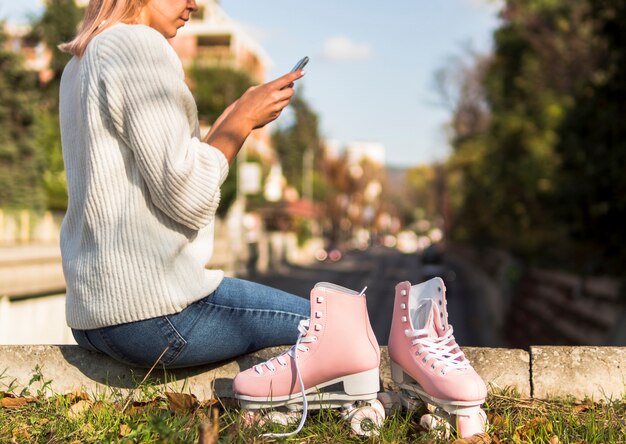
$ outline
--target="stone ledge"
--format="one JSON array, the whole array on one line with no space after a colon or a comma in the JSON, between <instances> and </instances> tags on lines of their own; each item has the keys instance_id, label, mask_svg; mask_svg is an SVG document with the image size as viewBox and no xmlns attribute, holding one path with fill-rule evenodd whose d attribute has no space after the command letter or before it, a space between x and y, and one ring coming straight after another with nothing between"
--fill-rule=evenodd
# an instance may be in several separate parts
<instances>
[{"instance_id":1,"label":"stone ledge","mask_svg":"<svg viewBox=\"0 0 626 444\"><path fill-rule=\"evenodd\" d=\"M530 354L524 350L512 349L465 347L464 351L481 377L493 388L514 388L524 397L572 396L581 399L587 396L596 399L616 398L626 394L626 347L533 347ZM17 392L27 386L38 366L45 382L50 381L50 390L54 393L65 393L81 388L92 394L105 393L113 389L125 392L135 387L146 375L147 370L130 368L102 355L84 350L77 346L67 345L56 346L44 345L5 346L0 346L0 391L4 391L11 384ZM284 351L287 347L273 347L223 363L166 372L158 370L151 373L151 380L158 384L163 384L172 390L182 390L193 393L200 399L208 399L214 396L232 397L231 380L241 370L266 360ZM397 389L391 379L387 349L382 346L381 369L381 379L385 389ZM31 387L31 392L36 391L40 382Z\"/></svg>"},{"instance_id":2,"label":"stone ledge","mask_svg":"<svg viewBox=\"0 0 626 444\"><path fill-rule=\"evenodd\" d=\"M621 399L626 393L626 347L596 347L532 346L530 352L532 363L532 373L533 393L536 398L562 397L571 396L578 399L588 396L597 399Z\"/></svg>"}]
</instances>

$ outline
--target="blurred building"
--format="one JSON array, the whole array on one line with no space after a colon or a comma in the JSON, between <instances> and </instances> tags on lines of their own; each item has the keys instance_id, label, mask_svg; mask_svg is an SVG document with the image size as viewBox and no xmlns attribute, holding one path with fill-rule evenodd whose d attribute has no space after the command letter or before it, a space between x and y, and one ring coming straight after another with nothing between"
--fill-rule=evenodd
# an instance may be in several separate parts
<instances>
[{"instance_id":1,"label":"blurred building","mask_svg":"<svg viewBox=\"0 0 626 444\"><path fill-rule=\"evenodd\" d=\"M47 83L53 77L53 71L49 68L52 54L44 43L33 37L30 26L26 25L22 25L4 24L4 31L6 34L6 39L4 43L4 49L5 49L20 55L23 59L24 67L28 70L33 71L38 73L39 80L43 83Z\"/></svg>"},{"instance_id":2,"label":"blurred building","mask_svg":"<svg viewBox=\"0 0 626 444\"><path fill-rule=\"evenodd\" d=\"M260 45L243 31L239 25L229 17L221 7L218 0L197 0L198 11L192 14L190 20L185 27L181 28L175 38L171 39L171 43L186 68L192 65L227 67L248 73L255 82L264 82L267 71L271 64L271 60Z\"/></svg>"},{"instance_id":3,"label":"blurred building","mask_svg":"<svg viewBox=\"0 0 626 444\"><path fill-rule=\"evenodd\" d=\"M180 58L186 70L194 66L207 67L222 67L244 72L256 83L265 82L268 69L271 65L271 60L260 44L248 35L234 20L230 18L222 8L219 0L196 0L198 10L192 14L189 21L170 42ZM253 132L246 142L244 151L251 150L257 153L269 163L275 163L276 157L271 144L270 132L266 127Z\"/></svg>"},{"instance_id":4,"label":"blurred building","mask_svg":"<svg viewBox=\"0 0 626 444\"><path fill-rule=\"evenodd\" d=\"M355 141L347 143L346 147L346 152L349 165L362 163L366 160L375 165L382 167L384 167L385 161L385 148L383 144L375 142L361 141Z\"/></svg>"}]
</instances>

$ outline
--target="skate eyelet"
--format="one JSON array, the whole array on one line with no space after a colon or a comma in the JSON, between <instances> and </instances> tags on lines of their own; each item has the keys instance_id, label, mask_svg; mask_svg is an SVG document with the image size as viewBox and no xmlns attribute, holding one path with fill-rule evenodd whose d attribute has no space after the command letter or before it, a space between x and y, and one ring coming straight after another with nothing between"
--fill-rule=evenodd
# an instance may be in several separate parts
<instances>
[{"instance_id":1,"label":"skate eyelet","mask_svg":"<svg viewBox=\"0 0 626 444\"><path fill-rule=\"evenodd\" d=\"M441 287L438 287L438 292L441 292L442 291Z\"/></svg>"},{"instance_id":2,"label":"skate eyelet","mask_svg":"<svg viewBox=\"0 0 626 444\"><path fill-rule=\"evenodd\" d=\"M402 296L406 296L406 290L402 290L401 293Z\"/></svg>"},{"instance_id":3,"label":"skate eyelet","mask_svg":"<svg viewBox=\"0 0 626 444\"><path fill-rule=\"evenodd\" d=\"M402 303L401 305L401 309L404 309L402 310L406 309L406 304Z\"/></svg>"},{"instance_id":4,"label":"skate eyelet","mask_svg":"<svg viewBox=\"0 0 626 444\"><path fill-rule=\"evenodd\" d=\"M305 350L303 351L307 352L311 349L309 347L305 347Z\"/></svg>"},{"instance_id":5,"label":"skate eyelet","mask_svg":"<svg viewBox=\"0 0 626 444\"><path fill-rule=\"evenodd\" d=\"M431 368L434 370L435 369L435 365L433 364L431 364Z\"/></svg>"},{"instance_id":6,"label":"skate eyelet","mask_svg":"<svg viewBox=\"0 0 626 444\"><path fill-rule=\"evenodd\" d=\"M318 296L317 299L317 303L323 303L324 301L324 297L320 296Z\"/></svg>"},{"instance_id":7,"label":"skate eyelet","mask_svg":"<svg viewBox=\"0 0 626 444\"><path fill-rule=\"evenodd\" d=\"M442 301L440 299L439 301L439 305L442 305Z\"/></svg>"},{"instance_id":8,"label":"skate eyelet","mask_svg":"<svg viewBox=\"0 0 626 444\"><path fill-rule=\"evenodd\" d=\"M427 361L426 357L425 356L423 359L422 357L422 360L425 364Z\"/></svg>"},{"instance_id":9,"label":"skate eyelet","mask_svg":"<svg viewBox=\"0 0 626 444\"><path fill-rule=\"evenodd\" d=\"M320 311L316 311L315 313L315 317L319 319L320 318L322 317L322 312Z\"/></svg>"},{"instance_id":10,"label":"skate eyelet","mask_svg":"<svg viewBox=\"0 0 626 444\"><path fill-rule=\"evenodd\" d=\"M316 324L314 328L315 331L320 331L322 328L323 327L319 324Z\"/></svg>"}]
</instances>

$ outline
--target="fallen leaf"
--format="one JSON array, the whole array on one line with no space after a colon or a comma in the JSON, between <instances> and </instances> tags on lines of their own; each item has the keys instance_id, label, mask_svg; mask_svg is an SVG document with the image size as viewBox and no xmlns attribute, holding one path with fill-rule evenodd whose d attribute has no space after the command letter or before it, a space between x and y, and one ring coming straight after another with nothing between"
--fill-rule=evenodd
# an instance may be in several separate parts
<instances>
[{"instance_id":1,"label":"fallen leaf","mask_svg":"<svg viewBox=\"0 0 626 444\"><path fill-rule=\"evenodd\" d=\"M591 409L592 408L590 405L586 404L575 404L572 409L573 413L580 413L585 412Z\"/></svg>"},{"instance_id":2,"label":"fallen leaf","mask_svg":"<svg viewBox=\"0 0 626 444\"><path fill-rule=\"evenodd\" d=\"M66 399L68 403L73 404L77 402L82 400L89 401L91 400L90 396L85 392L77 389L68 394L65 395L65 399Z\"/></svg>"},{"instance_id":3,"label":"fallen leaf","mask_svg":"<svg viewBox=\"0 0 626 444\"><path fill-rule=\"evenodd\" d=\"M119 429L119 436L122 437L128 436L131 432L132 434L132 430L128 425L124 424L120 424Z\"/></svg>"},{"instance_id":4,"label":"fallen leaf","mask_svg":"<svg viewBox=\"0 0 626 444\"><path fill-rule=\"evenodd\" d=\"M28 440L30 437L30 435L28 431L30 427L26 424L20 424L12 430L12 434L13 438L16 438L24 440Z\"/></svg>"},{"instance_id":5,"label":"fallen leaf","mask_svg":"<svg viewBox=\"0 0 626 444\"><path fill-rule=\"evenodd\" d=\"M201 402L200 405L201 408L206 408L211 407L217 404L218 404L218 402L217 400L212 398Z\"/></svg>"},{"instance_id":6,"label":"fallen leaf","mask_svg":"<svg viewBox=\"0 0 626 444\"><path fill-rule=\"evenodd\" d=\"M548 443L551 444L560 444L560 442L559 438L555 435L554 435L549 439Z\"/></svg>"},{"instance_id":7,"label":"fallen leaf","mask_svg":"<svg viewBox=\"0 0 626 444\"><path fill-rule=\"evenodd\" d=\"M72 419L76 419L87 411L91 407L92 401L80 400L69 408L68 413L68 417Z\"/></svg>"},{"instance_id":8,"label":"fallen leaf","mask_svg":"<svg viewBox=\"0 0 626 444\"><path fill-rule=\"evenodd\" d=\"M134 415L138 415L154 411L160 409L160 399L155 399L150 401L135 401L130 404L127 409L127 413L132 416Z\"/></svg>"},{"instance_id":9,"label":"fallen leaf","mask_svg":"<svg viewBox=\"0 0 626 444\"><path fill-rule=\"evenodd\" d=\"M102 413L100 412L105 411L111 405L103 401L97 401L92 405L91 409L92 413L97 414Z\"/></svg>"},{"instance_id":10,"label":"fallen leaf","mask_svg":"<svg viewBox=\"0 0 626 444\"><path fill-rule=\"evenodd\" d=\"M19 408L29 403L35 402L37 398L29 397L16 397L10 396L12 397L4 397L0 400L0 404L3 408L10 409Z\"/></svg>"},{"instance_id":11,"label":"fallen leaf","mask_svg":"<svg viewBox=\"0 0 626 444\"><path fill-rule=\"evenodd\" d=\"M482 434L477 434L467 438L458 439L453 442L453 444L491 444L492 440L489 434L485 433L480 433Z\"/></svg>"},{"instance_id":12,"label":"fallen leaf","mask_svg":"<svg viewBox=\"0 0 626 444\"><path fill-rule=\"evenodd\" d=\"M493 413L492 415L491 412L488 416L489 423L495 428L505 427L506 423L505 419L501 416L497 414Z\"/></svg>"},{"instance_id":13,"label":"fallen leaf","mask_svg":"<svg viewBox=\"0 0 626 444\"><path fill-rule=\"evenodd\" d=\"M185 414L189 413L193 411L199 406L199 402L195 395L192 395L180 393L166 392L165 394L169 402L170 409L176 413L181 414Z\"/></svg>"}]
</instances>

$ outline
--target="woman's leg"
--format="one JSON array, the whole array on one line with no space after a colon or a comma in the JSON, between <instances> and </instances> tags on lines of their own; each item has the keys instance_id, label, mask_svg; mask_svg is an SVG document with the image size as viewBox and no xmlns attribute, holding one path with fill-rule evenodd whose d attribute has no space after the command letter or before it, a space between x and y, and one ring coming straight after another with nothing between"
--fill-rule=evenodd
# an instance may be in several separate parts
<instances>
[{"instance_id":1,"label":"woman's leg","mask_svg":"<svg viewBox=\"0 0 626 444\"><path fill-rule=\"evenodd\" d=\"M160 359L161 364L171 368L183 367L216 362L274 345L289 345L295 343L298 335L297 325L300 321L309 317L309 300L276 289L251 282L233 278L225 278L215 292L177 314L122 325L74 333L79 344L93 347L119 360L133 365L150 366Z\"/></svg>"}]
</instances>

